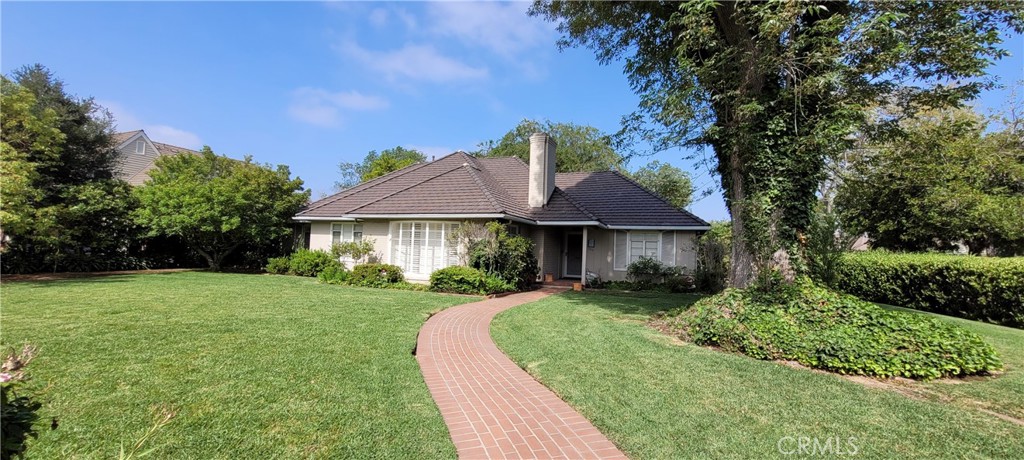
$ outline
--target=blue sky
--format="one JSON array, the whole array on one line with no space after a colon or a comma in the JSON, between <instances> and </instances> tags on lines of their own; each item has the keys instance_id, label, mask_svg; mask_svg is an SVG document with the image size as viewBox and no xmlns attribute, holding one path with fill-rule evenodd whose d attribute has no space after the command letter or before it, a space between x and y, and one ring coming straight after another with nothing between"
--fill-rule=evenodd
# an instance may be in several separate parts
<instances>
[{"instance_id":1,"label":"blue sky","mask_svg":"<svg viewBox=\"0 0 1024 460\"><path fill-rule=\"evenodd\" d=\"M54 71L74 94L94 97L114 113L121 130L145 129L154 140L194 148L209 144L216 152L235 157L251 154L257 161L288 165L318 196L331 191L339 162L360 161L368 151L400 146L420 149L430 156L475 149L480 142L501 136L525 117L590 125L610 133L618 130L620 117L635 109L637 101L618 65L599 66L587 49L557 50L554 25L525 15L529 3L202 3L1 3L0 10L0 68L5 74L20 66L39 62ZM1007 44L1014 56L998 63L991 71L1005 84L1024 78L1024 38L1016 36ZM715 186L718 180L684 159L681 151L632 160L631 169L655 159L669 162L690 171L699 187ZM719 193L696 202L690 210L708 220L729 218ZM977 103L985 109L997 108L1009 93L999 89L984 95Z\"/></svg>"}]
</instances>

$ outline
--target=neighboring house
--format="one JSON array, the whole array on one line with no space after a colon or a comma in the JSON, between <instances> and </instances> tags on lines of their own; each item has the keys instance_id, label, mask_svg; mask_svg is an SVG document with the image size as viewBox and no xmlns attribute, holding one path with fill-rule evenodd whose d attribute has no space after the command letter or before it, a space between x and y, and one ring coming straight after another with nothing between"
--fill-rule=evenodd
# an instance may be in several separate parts
<instances>
[{"instance_id":1,"label":"neighboring house","mask_svg":"<svg viewBox=\"0 0 1024 460\"><path fill-rule=\"evenodd\" d=\"M458 248L451 248L446 236L462 222L498 220L507 223L511 230L532 239L542 274L551 274L555 278L579 279L587 272L606 280L625 280L627 265L643 256L653 257L666 264L692 270L696 262L694 243L698 234L711 228L707 222L684 210L679 210L619 172L555 173L555 141L540 132L530 137L530 165L515 157L477 158L460 151L430 162L413 165L314 202L299 212L293 219L305 225L307 248L329 250L333 243L371 238L382 261L401 267L409 280L427 280L432 271L459 263Z\"/></svg>"},{"instance_id":2,"label":"neighboring house","mask_svg":"<svg viewBox=\"0 0 1024 460\"><path fill-rule=\"evenodd\" d=\"M118 173L117 177L126 181L135 186L142 185L148 178L148 172L155 168L155 160L161 156L185 153L196 154L200 153L190 149L152 141L142 129L128 132L117 133L112 136L115 145L121 156L121 160L117 169Z\"/></svg>"}]
</instances>

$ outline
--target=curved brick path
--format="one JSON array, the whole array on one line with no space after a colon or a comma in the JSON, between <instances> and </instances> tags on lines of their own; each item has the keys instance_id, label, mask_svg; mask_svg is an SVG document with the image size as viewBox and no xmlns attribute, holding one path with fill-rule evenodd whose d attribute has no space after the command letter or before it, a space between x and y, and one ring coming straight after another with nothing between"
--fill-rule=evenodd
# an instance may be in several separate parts
<instances>
[{"instance_id":1,"label":"curved brick path","mask_svg":"<svg viewBox=\"0 0 1024 460\"><path fill-rule=\"evenodd\" d=\"M485 459L513 458L534 459L563 458L577 459L626 458L623 454L586 419L507 358L495 345L489 335L489 322L498 313L509 308L546 297L551 292L533 291L449 308L430 318L420 331L417 346L417 358L429 389L442 414L461 459Z\"/></svg>"}]
</instances>

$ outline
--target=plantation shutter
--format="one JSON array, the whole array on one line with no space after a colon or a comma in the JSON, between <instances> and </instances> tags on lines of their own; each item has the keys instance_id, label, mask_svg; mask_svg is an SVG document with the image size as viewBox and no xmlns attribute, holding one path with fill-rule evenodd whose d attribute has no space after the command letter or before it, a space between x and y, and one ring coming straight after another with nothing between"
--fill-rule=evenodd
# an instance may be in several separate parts
<instances>
[{"instance_id":1,"label":"plantation shutter","mask_svg":"<svg viewBox=\"0 0 1024 460\"><path fill-rule=\"evenodd\" d=\"M661 239L661 254L660 258L662 263L669 266L675 266L675 231L662 232Z\"/></svg>"},{"instance_id":2,"label":"plantation shutter","mask_svg":"<svg viewBox=\"0 0 1024 460\"><path fill-rule=\"evenodd\" d=\"M629 249L628 233L624 231L616 231L614 239L613 270L626 270L629 260L628 247Z\"/></svg>"}]
</instances>

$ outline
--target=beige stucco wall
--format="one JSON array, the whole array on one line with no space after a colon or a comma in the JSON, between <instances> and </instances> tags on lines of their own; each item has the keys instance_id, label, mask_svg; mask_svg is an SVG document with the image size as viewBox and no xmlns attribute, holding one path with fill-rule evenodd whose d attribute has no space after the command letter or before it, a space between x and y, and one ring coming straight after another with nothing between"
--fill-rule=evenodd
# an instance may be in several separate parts
<instances>
[{"instance_id":1,"label":"beige stucco wall","mask_svg":"<svg viewBox=\"0 0 1024 460\"><path fill-rule=\"evenodd\" d=\"M389 221L364 221L359 223L363 225L363 239L372 239L374 243L375 252L382 262L388 263L389 256L388 251ZM330 251L332 244L331 226L332 222L313 222L310 226L310 250L321 250Z\"/></svg>"},{"instance_id":2,"label":"beige stucco wall","mask_svg":"<svg viewBox=\"0 0 1024 460\"><path fill-rule=\"evenodd\" d=\"M595 240L595 248L587 248L587 271L598 274L602 280L626 280L627 274L625 270L614 270L614 239L615 231L597 228L589 228L587 238ZM695 241L696 233L691 231L674 231L675 243L674 258L675 266L680 267L687 271L692 271L696 264ZM663 234L663 238L669 238L674 232L667 232Z\"/></svg>"}]
</instances>

